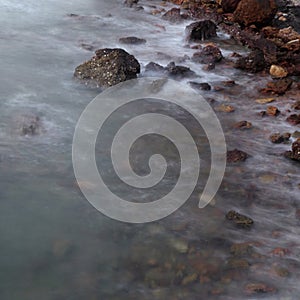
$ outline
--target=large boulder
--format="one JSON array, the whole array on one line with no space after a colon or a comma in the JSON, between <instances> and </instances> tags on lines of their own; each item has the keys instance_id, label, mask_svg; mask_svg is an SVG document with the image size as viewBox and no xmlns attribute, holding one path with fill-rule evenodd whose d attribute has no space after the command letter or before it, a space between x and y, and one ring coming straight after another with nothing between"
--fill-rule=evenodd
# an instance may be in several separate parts
<instances>
[{"instance_id":1,"label":"large boulder","mask_svg":"<svg viewBox=\"0 0 300 300\"><path fill-rule=\"evenodd\" d=\"M217 36L216 30L217 28L216 24L210 20L205 20L201 21L195 22L186 27L186 33L188 42L189 41L195 42L209 39L209 38Z\"/></svg>"},{"instance_id":2,"label":"large boulder","mask_svg":"<svg viewBox=\"0 0 300 300\"><path fill-rule=\"evenodd\" d=\"M277 6L276 5L275 0L241 0L238 4L234 12L234 20L239 23L246 26L253 24L261 26L271 21L275 14L277 10Z\"/></svg>"},{"instance_id":3,"label":"large boulder","mask_svg":"<svg viewBox=\"0 0 300 300\"><path fill-rule=\"evenodd\" d=\"M124 81L136 78L138 73L140 73L140 65L134 56L129 54L125 50L116 48L117 49L102 49L95 51L96 55L90 60L82 64L75 69L74 77L81 79L86 83L91 84L96 84L98 87L105 88L112 86Z\"/></svg>"}]
</instances>

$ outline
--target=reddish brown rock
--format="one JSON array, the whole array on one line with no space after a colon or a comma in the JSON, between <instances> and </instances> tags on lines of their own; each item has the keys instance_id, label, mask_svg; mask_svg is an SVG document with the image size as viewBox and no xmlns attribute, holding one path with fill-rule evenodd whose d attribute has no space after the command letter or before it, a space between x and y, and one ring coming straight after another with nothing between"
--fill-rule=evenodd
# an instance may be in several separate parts
<instances>
[{"instance_id":1,"label":"reddish brown rock","mask_svg":"<svg viewBox=\"0 0 300 300\"><path fill-rule=\"evenodd\" d=\"M279 134L281 133L275 133L270 136L270 141L273 143L277 143L277 144L281 143L288 142L291 136L291 134L289 133Z\"/></svg>"},{"instance_id":2,"label":"reddish brown rock","mask_svg":"<svg viewBox=\"0 0 300 300\"><path fill-rule=\"evenodd\" d=\"M239 58L236 62L235 64L235 68L241 69L252 73L256 73L261 71L265 69L266 65L264 54L261 50L253 50L248 56Z\"/></svg>"},{"instance_id":3,"label":"reddish brown rock","mask_svg":"<svg viewBox=\"0 0 300 300\"><path fill-rule=\"evenodd\" d=\"M285 157L286 157L293 160L298 161L300 162L300 138L298 138L292 145L292 151L287 151L284 153Z\"/></svg>"},{"instance_id":4,"label":"reddish brown rock","mask_svg":"<svg viewBox=\"0 0 300 300\"><path fill-rule=\"evenodd\" d=\"M233 13L237 7L239 2L242 0L221 0L220 2L222 9L224 13Z\"/></svg>"},{"instance_id":5,"label":"reddish brown rock","mask_svg":"<svg viewBox=\"0 0 300 300\"><path fill-rule=\"evenodd\" d=\"M218 47L213 44L209 44L200 51L195 53L194 54L192 58L193 61L199 63L207 64L219 62L223 57L222 53Z\"/></svg>"},{"instance_id":6,"label":"reddish brown rock","mask_svg":"<svg viewBox=\"0 0 300 300\"><path fill-rule=\"evenodd\" d=\"M237 6L234 12L234 17L235 21L243 25L248 26L254 24L261 26L269 22L274 16L276 12L277 8L275 0L241 0Z\"/></svg>"},{"instance_id":7,"label":"reddish brown rock","mask_svg":"<svg viewBox=\"0 0 300 300\"><path fill-rule=\"evenodd\" d=\"M241 121L239 122L234 124L233 127L239 129L248 129L252 128L252 124L250 122L246 121Z\"/></svg>"},{"instance_id":8,"label":"reddish brown rock","mask_svg":"<svg viewBox=\"0 0 300 300\"><path fill-rule=\"evenodd\" d=\"M244 288L245 293L248 295L261 294L268 293L272 293L276 292L276 288L275 288L264 283L249 283L251 284L247 284Z\"/></svg>"},{"instance_id":9,"label":"reddish brown rock","mask_svg":"<svg viewBox=\"0 0 300 300\"><path fill-rule=\"evenodd\" d=\"M240 150L236 149L227 152L227 162L229 163L233 163L243 161L245 161L249 156L248 154Z\"/></svg>"},{"instance_id":10,"label":"reddish brown rock","mask_svg":"<svg viewBox=\"0 0 300 300\"><path fill-rule=\"evenodd\" d=\"M233 221L236 225L240 227L247 228L251 227L254 223L254 222L251 218L241 214L233 210L231 210L226 214L226 218L231 221Z\"/></svg>"},{"instance_id":11,"label":"reddish brown rock","mask_svg":"<svg viewBox=\"0 0 300 300\"><path fill-rule=\"evenodd\" d=\"M298 114L293 114L289 116L286 120L288 122L292 125L296 125L300 124L300 114L296 115Z\"/></svg>"},{"instance_id":12,"label":"reddish brown rock","mask_svg":"<svg viewBox=\"0 0 300 300\"><path fill-rule=\"evenodd\" d=\"M266 114L269 116L276 116L280 114L280 112L278 108L274 106L268 106L267 109Z\"/></svg>"},{"instance_id":13,"label":"reddish brown rock","mask_svg":"<svg viewBox=\"0 0 300 300\"><path fill-rule=\"evenodd\" d=\"M184 14L181 14L180 9L178 8L173 8L168 11L162 16L162 19L166 20L172 23L180 23L188 18L188 16Z\"/></svg>"},{"instance_id":14,"label":"reddish brown rock","mask_svg":"<svg viewBox=\"0 0 300 300\"><path fill-rule=\"evenodd\" d=\"M137 37L131 36L128 37L124 37L119 39L119 42L125 44L129 44L136 45L145 44L147 40L143 39Z\"/></svg>"},{"instance_id":15,"label":"reddish brown rock","mask_svg":"<svg viewBox=\"0 0 300 300\"><path fill-rule=\"evenodd\" d=\"M269 93L278 95L282 95L288 90L289 90L293 82L290 78L283 78L285 79L275 80L268 83L267 82L267 87L259 91L266 94L268 94Z\"/></svg>"}]
</instances>

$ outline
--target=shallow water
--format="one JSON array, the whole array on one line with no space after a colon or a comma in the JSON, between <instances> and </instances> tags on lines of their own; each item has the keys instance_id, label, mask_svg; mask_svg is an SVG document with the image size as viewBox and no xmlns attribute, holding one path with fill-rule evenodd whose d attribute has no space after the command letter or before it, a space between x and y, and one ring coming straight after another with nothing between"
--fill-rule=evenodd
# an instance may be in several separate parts
<instances>
[{"instance_id":1,"label":"shallow water","mask_svg":"<svg viewBox=\"0 0 300 300\"><path fill-rule=\"evenodd\" d=\"M72 141L75 125L83 109L100 91L89 89L73 80L73 72L75 67L92 56L92 52L85 50L82 44L92 45L96 49L103 47L121 47L137 57L143 68L151 60L166 65L172 60L179 61L186 55L191 56L195 50L184 47L184 29L186 24L172 25L150 14L152 9L147 2L142 2L145 8L144 13L122 7L121 1L98 1L94 0L63 2L48 0L40 3L32 0L25 2L0 0L1 40L0 67L2 71L0 105L0 200L0 298L4 300L25 299L245 299L258 299L242 293L246 283L263 282L277 288L277 294L263 294L264 299L298 299L300 272L299 221L294 214L299 206L299 166L279 156L291 145L273 145L268 140L270 133L300 130L285 123L285 116L261 118L257 113L267 106L253 103L259 96L256 89L269 79L244 74L239 71L219 66L211 72L203 71L201 66L187 60L181 64L188 66L197 73L199 82L208 82L213 86L220 86L220 81L235 80L238 85L222 91L201 92L206 99L214 99L217 105L221 103L232 104L237 109L233 114L218 113L225 133L228 149L238 148L252 155L246 162L236 165L228 165L223 184L213 204L202 210L197 208L198 189L181 209L169 217L158 222L142 225L132 225L116 222L100 214L84 198L77 187L73 172L71 156ZM232 243L252 242L256 254L246 255L250 266L235 268L230 264ZM39 115L43 124L43 132L35 137L20 136L20 120L31 114ZM253 218L256 225L250 230L238 229L224 219L225 214L232 208ZM215 42L221 45L225 57L233 51L244 53L246 49L229 44L227 35L220 33ZM147 39L147 44L139 46L119 45L118 38L133 35ZM245 119L253 123L254 129L243 131L232 129L232 123ZM277 99L276 104L285 115L294 95ZM271 251L278 247L288 248L290 252L282 257L272 255ZM196 273L198 277L192 283L184 285L181 279ZM278 269L288 269L288 276L278 276ZM143 144L137 144L137 149L143 158Z\"/></svg>"}]
</instances>

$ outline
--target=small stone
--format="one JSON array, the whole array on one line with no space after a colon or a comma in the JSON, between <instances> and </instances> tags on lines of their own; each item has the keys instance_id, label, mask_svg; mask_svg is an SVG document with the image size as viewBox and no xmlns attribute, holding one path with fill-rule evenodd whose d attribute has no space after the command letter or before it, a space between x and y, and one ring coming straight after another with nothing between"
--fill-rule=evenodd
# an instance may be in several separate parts
<instances>
[{"instance_id":1,"label":"small stone","mask_svg":"<svg viewBox=\"0 0 300 300\"><path fill-rule=\"evenodd\" d=\"M229 80L227 81L223 81L222 84L226 87L232 87L237 84L235 82L234 80Z\"/></svg>"},{"instance_id":2,"label":"small stone","mask_svg":"<svg viewBox=\"0 0 300 300\"><path fill-rule=\"evenodd\" d=\"M296 115L298 114L293 114L289 116L286 120L286 121L292 125L296 125L300 124L300 114Z\"/></svg>"},{"instance_id":3,"label":"small stone","mask_svg":"<svg viewBox=\"0 0 300 300\"><path fill-rule=\"evenodd\" d=\"M247 153L237 149L233 149L235 150L229 151L227 153L227 162L229 163L233 163L243 161L244 161L250 156Z\"/></svg>"},{"instance_id":4,"label":"small stone","mask_svg":"<svg viewBox=\"0 0 300 300\"><path fill-rule=\"evenodd\" d=\"M292 150L290 151L286 151L284 154L284 156L288 158L293 160L298 161L300 162L300 138L298 138L292 145Z\"/></svg>"},{"instance_id":5,"label":"small stone","mask_svg":"<svg viewBox=\"0 0 300 300\"><path fill-rule=\"evenodd\" d=\"M119 42L125 44L129 44L136 45L145 44L147 40L143 39L137 37L131 36L128 37L124 37L119 39Z\"/></svg>"},{"instance_id":6,"label":"small stone","mask_svg":"<svg viewBox=\"0 0 300 300\"><path fill-rule=\"evenodd\" d=\"M237 244L233 244L230 249L230 253L234 256L248 256L252 254L253 252L254 251L252 246L248 243L235 243Z\"/></svg>"},{"instance_id":7,"label":"small stone","mask_svg":"<svg viewBox=\"0 0 300 300\"><path fill-rule=\"evenodd\" d=\"M276 292L276 289L273 287L266 285L268 284L260 283L248 283L244 288L245 293L248 295L260 294L265 293L272 293Z\"/></svg>"},{"instance_id":8,"label":"small stone","mask_svg":"<svg viewBox=\"0 0 300 300\"><path fill-rule=\"evenodd\" d=\"M270 103L276 100L274 99L276 98L259 98L261 99L256 99L255 102L261 104L265 104Z\"/></svg>"},{"instance_id":9,"label":"small stone","mask_svg":"<svg viewBox=\"0 0 300 300\"><path fill-rule=\"evenodd\" d=\"M196 281L198 277L197 273L193 273L193 274L187 276L183 278L182 282L180 283L184 286L195 282Z\"/></svg>"},{"instance_id":10,"label":"small stone","mask_svg":"<svg viewBox=\"0 0 300 300\"><path fill-rule=\"evenodd\" d=\"M233 221L236 225L240 227L247 228L251 227L254 223L254 222L251 218L241 214L233 210L231 210L226 214L226 218L231 221Z\"/></svg>"},{"instance_id":11,"label":"small stone","mask_svg":"<svg viewBox=\"0 0 300 300\"><path fill-rule=\"evenodd\" d=\"M195 89L208 91L211 90L211 86L207 83L190 82L189 82L190 86Z\"/></svg>"},{"instance_id":12,"label":"small stone","mask_svg":"<svg viewBox=\"0 0 300 300\"><path fill-rule=\"evenodd\" d=\"M223 104L219 106L215 109L218 111L223 112L230 113L235 111L235 108L233 106L229 105L227 105Z\"/></svg>"},{"instance_id":13,"label":"small stone","mask_svg":"<svg viewBox=\"0 0 300 300\"><path fill-rule=\"evenodd\" d=\"M266 114L269 116L276 116L280 114L280 112L278 108L274 106L268 106L267 109Z\"/></svg>"},{"instance_id":14,"label":"small stone","mask_svg":"<svg viewBox=\"0 0 300 300\"><path fill-rule=\"evenodd\" d=\"M289 133L279 134L281 133L275 133L270 136L270 141L273 143L279 144L280 143L288 142L291 136L291 134Z\"/></svg>"},{"instance_id":15,"label":"small stone","mask_svg":"<svg viewBox=\"0 0 300 300\"><path fill-rule=\"evenodd\" d=\"M292 105L292 108L296 110L300 110L300 101L298 101Z\"/></svg>"},{"instance_id":16,"label":"small stone","mask_svg":"<svg viewBox=\"0 0 300 300\"><path fill-rule=\"evenodd\" d=\"M227 267L230 269L248 269L250 266L249 262L245 259L240 259L232 258L227 261Z\"/></svg>"},{"instance_id":17,"label":"small stone","mask_svg":"<svg viewBox=\"0 0 300 300\"><path fill-rule=\"evenodd\" d=\"M272 65L270 68L270 75L275 78L283 78L287 76L288 74L287 70L284 68L280 66L276 65Z\"/></svg>"},{"instance_id":18,"label":"small stone","mask_svg":"<svg viewBox=\"0 0 300 300\"><path fill-rule=\"evenodd\" d=\"M239 129L248 129L252 128L252 123L251 123L247 121L241 121L239 122L234 124L233 127Z\"/></svg>"}]
</instances>

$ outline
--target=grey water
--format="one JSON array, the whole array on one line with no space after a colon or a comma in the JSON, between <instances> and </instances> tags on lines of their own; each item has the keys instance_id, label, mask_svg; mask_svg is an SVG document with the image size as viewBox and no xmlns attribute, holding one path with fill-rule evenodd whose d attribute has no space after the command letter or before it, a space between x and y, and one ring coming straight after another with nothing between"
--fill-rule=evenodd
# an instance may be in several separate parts
<instances>
[{"instance_id":1,"label":"grey water","mask_svg":"<svg viewBox=\"0 0 300 300\"><path fill-rule=\"evenodd\" d=\"M299 299L300 259L299 221L296 217L296 211L299 207L299 166L282 158L279 154L289 149L291 145L278 145L275 151L267 136L273 132L296 130L285 123L282 116L275 122L267 118L263 119L256 114L264 107L253 103L256 96L256 81L263 83L267 80L222 67L208 73L200 66L182 58L193 55L193 50L185 47L184 30L186 24L172 25L151 14L153 5L160 5L155 1L141 2L145 11L125 8L119 0L34 1L0 0L0 68L2 74L0 84L0 300L31 299L255 299ZM144 68L148 62L153 61L166 65L172 60L189 67L197 73L199 81L204 81L217 85L222 81L234 79L238 86L223 93L209 92L204 96L219 103L232 104L238 109L232 117L222 113L218 114L226 136L228 149L238 148L252 155L244 164L227 167L223 184L212 205L202 210L197 208L198 193L194 194L182 208L172 215L158 222L136 225L122 223L109 219L93 208L80 192L73 173L71 152L73 133L80 114L100 91L83 86L73 78L74 68L93 55L86 45L93 48L122 47L136 57ZM257 254L250 257L248 267L236 270L228 267L231 258L230 245L249 241ZM225 220L225 214L231 208L252 217L256 225L250 230L237 229ZM43 127L40 134L32 137L19 135L24 117L38 114ZM244 295L245 284L262 282L277 289L276 294ZM229 37L219 31L219 38L224 56L229 56L232 51L247 52L244 48L228 43ZM141 46L119 45L118 38L131 35L147 39L147 43ZM232 130L232 123L246 119L255 125L249 133ZM177 277L187 277L196 272L199 278L188 284L177 283ZM272 251L279 247L290 249L285 256L272 255ZM277 103L282 111L288 110L288 101ZM287 276L278 275L277 269L286 270ZM142 152L142 144L136 147ZM249 113L249 104L253 109Z\"/></svg>"}]
</instances>

